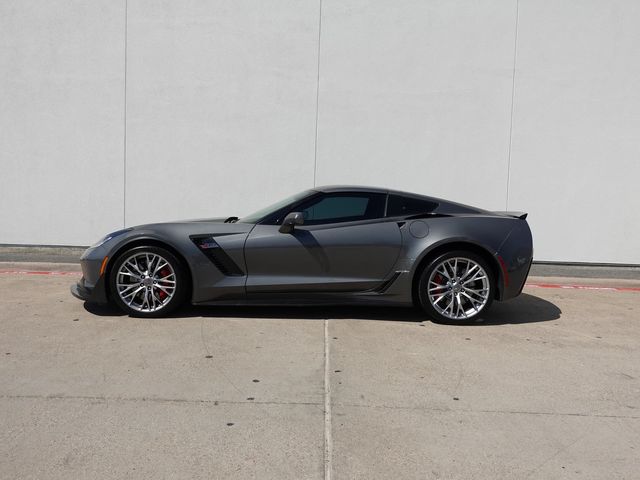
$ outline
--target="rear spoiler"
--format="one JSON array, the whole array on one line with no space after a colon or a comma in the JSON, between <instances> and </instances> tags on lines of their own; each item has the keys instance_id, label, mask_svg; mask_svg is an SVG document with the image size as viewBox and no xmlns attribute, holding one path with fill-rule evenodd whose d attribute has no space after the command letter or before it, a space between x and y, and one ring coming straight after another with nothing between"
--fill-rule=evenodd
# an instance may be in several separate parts
<instances>
[{"instance_id":1,"label":"rear spoiler","mask_svg":"<svg viewBox=\"0 0 640 480\"><path fill-rule=\"evenodd\" d=\"M512 211L494 211L496 212L492 212L492 213L503 216L507 216L524 220L528 217L528 213L524 212Z\"/></svg>"},{"instance_id":2,"label":"rear spoiler","mask_svg":"<svg viewBox=\"0 0 640 480\"><path fill-rule=\"evenodd\" d=\"M525 212L511 211L495 211L491 212L481 211L477 213L446 213L428 212L406 216L403 219L408 220L429 218L452 217L458 216L481 215L491 214L500 216L504 216L521 219L522 220L526 219L529 214Z\"/></svg>"}]
</instances>

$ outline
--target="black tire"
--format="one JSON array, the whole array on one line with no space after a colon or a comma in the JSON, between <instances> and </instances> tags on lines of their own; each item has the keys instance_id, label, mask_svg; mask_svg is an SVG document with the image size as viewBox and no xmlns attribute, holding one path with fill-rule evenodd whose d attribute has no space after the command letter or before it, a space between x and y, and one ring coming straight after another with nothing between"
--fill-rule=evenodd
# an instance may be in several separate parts
<instances>
[{"instance_id":1,"label":"black tire","mask_svg":"<svg viewBox=\"0 0 640 480\"><path fill-rule=\"evenodd\" d=\"M188 296L190 289L189 274L184 264L169 251L163 248L149 245L134 247L120 254L116 259L110 269L109 278L109 290L111 300L126 313L133 317L152 318L167 316L181 306ZM121 272L122 265L133 257L137 264L141 267L143 272L147 266L144 261L148 254L150 258L159 258L167 262L168 267L160 268L154 277L147 275L147 277L156 281L142 280L150 283L143 288L141 278L135 278L131 275ZM118 285L119 279L121 284L130 282L131 287L124 287L121 295ZM138 290L144 288L141 292L127 298L131 304L122 299L134 291ZM150 261L152 269L163 264L158 259L154 266L154 260ZM151 303L155 304L165 301L155 309L151 309ZM127 268L138 275L134 268ZM174 287L171 287L170 281L175 281ZM145 301L144 294L149 295ZM143 310L139 309L141 302ZM161 279L166 278L170 280Z\"/></svg>"},{"instance_id":2,"label":"black tire","mask_svg":"<svg viewBox=\"0 0 640 480\"><path fill-rule=\"evenodd\" d=\"M495 292L496 287L494 274L487 261L481 256L472 252L460 250L445 253L431 260L421 272L418 282L418 296L421 307L435 323L454 324L473 323L484 320L484 315L491 306ZM486 276L486 284L482 278L482 273L479 269L473 270L463 282L454 280L464 276L465 260L479 266ZM441 267L445 261L449 261L444 268L453 278L454 265L458 268L453 282L445 277ZM474 272L478 272L480 280L475 280L467 283L469 279L477 276ZM428 290L429 279L432 279L431 287L433 291L430 296ZM454 316L454 309L458 304L460 299L460 308ZM438 305L452 305L451 311ZM480 294L471 292L472 287L474 292L480 291ZM480 297L484 297L481 305ZM446 314L441 310L446 309Z\"/></svg>"}]
</instances>

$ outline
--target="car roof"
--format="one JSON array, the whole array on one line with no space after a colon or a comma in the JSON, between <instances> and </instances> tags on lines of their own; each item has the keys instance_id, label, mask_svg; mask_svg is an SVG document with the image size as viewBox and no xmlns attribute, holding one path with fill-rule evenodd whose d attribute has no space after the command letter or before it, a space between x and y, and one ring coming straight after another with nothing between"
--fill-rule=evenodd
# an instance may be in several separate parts
<instances>
[{"instance_id":1,"label":"car roof","mask_svg":"<svg viewBox=\"0 0 640 480\"><path fill-rule=\"evenodd\" d=\"M326 186L321 186L315 187L312 189L323 193L350 192L384 193L382 194L390 193L415 197L433 198L426 195L410 192L395 190L387 188L356 185L330 185Z\"/></svg>"},{"instance_id":2,"label":"car roof","mask_svg":"<svg viewBox=\"0 0 640 480\"><path fill-rule=\"evenodd\" d=\"M389 189L377 187L362 186L354 185L329 185L327 186L319 186L312 188L314 190L325 193L341 192L350 191L378 193L387 193Z\"/></svg>"}]
</instances>

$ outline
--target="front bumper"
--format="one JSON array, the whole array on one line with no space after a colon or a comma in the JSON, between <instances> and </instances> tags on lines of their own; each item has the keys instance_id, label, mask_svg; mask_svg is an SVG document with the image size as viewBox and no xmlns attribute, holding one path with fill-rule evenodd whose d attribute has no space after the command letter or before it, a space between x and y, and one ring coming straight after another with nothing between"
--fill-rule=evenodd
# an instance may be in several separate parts
<instances>
[{"instance_id":1,"label":"front bumper","mask_svg":"<svg viewBox=\"0 0 640 480\"><path fill-rule=\"evenodd\" d=\"M91 303L105 304L108 303L108 298L103 277L100 277L94 286L92 287L87 286L84 276L75 284L70 286L71 295L79 299Z\"/></svg>"},{"instance_id":2,"label":"front bumper","mask_svg":"<svg viewBox=\"0 0 640 480\"><path fill-rule=\"evenodd\" d=\"M89 301L92 293L90 289L86 288L84 285L84 277L78 283L70 286L70 290L72 295L77 298L81 300Z\"/></svg>"},{"instance_id":3,"label":"front bumper","mask_svg":"<svg viewBox=\"0 0 640 480\"><path fill-rule=\"evenodd\" d=\"M108 303L108 299L105 276L100 274L102 262L107 254L106 250L101 247L96 248L90 248L81 256L81 266L83 275L78 283L70 287L71 293L76 298L92 303L98 303L103 304Z\"/></svg>"}]
</instances>

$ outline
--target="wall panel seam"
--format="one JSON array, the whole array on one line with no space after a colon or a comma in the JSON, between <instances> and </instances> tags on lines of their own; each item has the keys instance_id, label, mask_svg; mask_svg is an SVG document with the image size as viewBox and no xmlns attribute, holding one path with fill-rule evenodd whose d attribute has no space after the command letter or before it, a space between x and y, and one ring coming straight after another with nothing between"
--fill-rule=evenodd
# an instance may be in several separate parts
<instances>
[{"instance_id":1,"label":"wall panel seam","mask_svg":"<svg viewBox=\"0 0 640 480\"><path fill-rule=\"evenodd\" d=\"M514 33L513 67L512 72L511 108L510 113L509 137L508 152L507 176L506 189L505 209L508 210L509 206L510 182L511 166L512 144L513 125L515 92L516 67L517 55L518 26L519 22L519 0L516 0L515 24Z\"/></svg>"},{"instance_id":2,"label":"wall panel seam","mask_svg":"<svg viewBox=\"0 0 640 480\"><path fill-rule=\"evenodd\" d=\"M128 31L128 0L124 0L124 65L123 106L123 227L126 227L126 192L127 170L127 53Z\"/></svg>"},{"instance_id":3,"label":"wall panel seam","mask_svg":"<svg viewBox=\"0 0 640 480\"><path fill-rule=\"evenodd\" d=\"M321 43L322 21L322 0L319 0L319 11L318 34L317 63L317 73L316 96L316 106L315 129L314 154L313 179L313 186L316 187L317 158L318 148L318 134L319 112L319 98L320 66Z\"/></svg>"}]
</instances>

